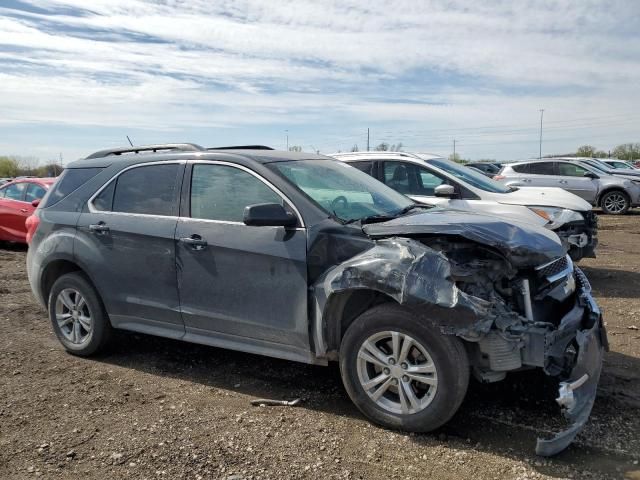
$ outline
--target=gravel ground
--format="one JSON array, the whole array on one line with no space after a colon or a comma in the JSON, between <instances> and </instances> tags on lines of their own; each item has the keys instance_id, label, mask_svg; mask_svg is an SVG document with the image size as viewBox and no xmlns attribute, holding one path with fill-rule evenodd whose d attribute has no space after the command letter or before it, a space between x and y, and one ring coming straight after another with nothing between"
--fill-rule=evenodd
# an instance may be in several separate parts
<instances>
[{"instance_id":1,"label":"gravel ground","mask_svg":"<svg viewBox=\"0 0 640 480\"><path fill-rule=\"evenodd\" d=\"M594 287L599 302L604 311L611 344L591 420L574 445L553 460L534 456L535 437L562 427L553 384L536 372L510 375L505 382L489 385L473 383L461 410L445 428L429 435L412 435L388 431L369 424L351 404L341 384L337 367L317 367L134 334L118 334L113 349L98 358L82 359L66 354L55 338L43 309L33 301L25 275L25 249L17 247L0 246L0 479L44 478L83 479L125 478L254 479L306 478L383 479L487 479L612 478L640 479L640 282L640 212L623 217L601 217L601 246L597 258L581 262ZM252 407L249 400L261 398L304 399L299 407Z\"/></svg>"}]
</instances>

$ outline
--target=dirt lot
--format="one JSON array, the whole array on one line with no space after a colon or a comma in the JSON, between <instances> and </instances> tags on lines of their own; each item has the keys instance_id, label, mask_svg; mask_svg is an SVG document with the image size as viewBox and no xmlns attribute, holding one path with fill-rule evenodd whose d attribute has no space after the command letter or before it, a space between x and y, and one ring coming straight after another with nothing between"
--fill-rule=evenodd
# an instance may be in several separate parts
<instances>
[{"instance_id":1,"label":"dirt lot","mask_svg":"<svg viewBox=\"0 0 640 480\"><path fill-rule=\"evenodd\" d=\"M25 249L7 246L0 248L0 479L13 478L198 478L232 479L267 478L457 479L640 478L640 213L619 218L601 216L601 246L598 259L580 262L591 280L599 302L604 311L611 344L599 390L599 396L587 428L571 448L556 458L544 459L534 456L535 437L562 426L554 400L554 387L534 373L512 375L504 382L492 385L473 384L459 414L441 431L427 435L411 435L387 431L369 424L351 404L342 387L337 367L317 367L132 334L120 334L110 352L92 360L67 355L54 337L45 313L32 299L25 273ZM300 407L251 407L249 401L257 397L304 399Z\"/></svg>"}]
</instances>

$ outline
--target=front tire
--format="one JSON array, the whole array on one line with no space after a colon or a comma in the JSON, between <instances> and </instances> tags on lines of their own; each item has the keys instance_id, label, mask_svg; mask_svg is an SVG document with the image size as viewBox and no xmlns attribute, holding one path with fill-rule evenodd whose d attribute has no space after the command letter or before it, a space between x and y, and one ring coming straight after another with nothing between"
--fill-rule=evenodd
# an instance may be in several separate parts
<instances>
[{"instance_id":1,"label":"front tire","mask_svg":"<svg viewBox=\"0 0 640 480\"><path fill-rule=\"evenodd\" d=\"M465 396L469 380L469 365L465 349L460 340L452 336L444 335L426 319L417 317L410 309L394 304L384 304L366 311L349 326L341 343L340 356L340 369L344 385L351 399L363 414L374 422L388 428L418 432L432 431L446 423L457 411Z\"/></svg>"},{"instance_id":2,"label":"front tire","mask_svg":"<svg viewBox=\"0 0 640 480\"><path fill-rule=\"evenodd\" d=\"M94 288L84 275L74 272L62 276L53 284L48 301L49 316L55 333L58 339L69 353L80 356L89 356L95 354L107 345L112 333L112 328L101 300Z\"/></svg>"},{"instance_id":3,"label":"front tire","mask_svg":"<svg viewBox=\"0 0 640 480\"><path fill-rule=\"evenodd\" d=\"M614 215L621 215L626 213L630 207L630 201L629 197L625 192L618 190L614 190L605 193L600 200L600 205L604 213Z\"/></svg>"}]
</instances>

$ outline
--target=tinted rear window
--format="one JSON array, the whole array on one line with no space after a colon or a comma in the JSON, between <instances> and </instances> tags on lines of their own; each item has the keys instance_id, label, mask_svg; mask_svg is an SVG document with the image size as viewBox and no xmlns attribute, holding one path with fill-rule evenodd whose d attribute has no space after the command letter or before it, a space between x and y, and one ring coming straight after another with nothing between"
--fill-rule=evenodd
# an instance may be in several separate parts
<instances>
[{"instance_id":1,"label":"tinted rear window","mask_svg":"<svg viewBox=\"0 0 640 480\"><path fill-rule=\"evenodd\" d=\"M54 205L77 189L100 172L103 168L72 168L64 170L56 182L50 190L42 206L44 208Z\"/></svg>"},{"instance_id":2,"label":"tinted rear window","mask_svg":"<svg viewBox=\"0 0 640 480\"><path fill-rule=\"evenodd\" d=\"M158 165L137 167L122 173L117 179L113 196L112 207L113 212L168 216L177 215L177 176L180 165L176 164ZM107 198L100 199L105 207L109 203ZM95 201L94 206L98 207Z\"/></svg>"},{"instance_id":3,"label":"tinted rear window","mask_svg":"<svg viewBox=\"0 0 640 480\"><path fill-rule=\"evenodd\" d=\"M530 169L529 168L529 164L519 164L521 165L516 165L512 166L513 171L517 172L518 173L529 173Z\"/></svg>"},{"instance_id":4,"label":"tinted rear window","mask_svg":"<svg viewBox=\"0 0 640 480\"><path fill-rule=\"evenodd\" d=\"M536 163L530 164L530 173L540 175L555 175L554 168L554 162L542 162L540 163Z\"/></svg>"}]
</instances>

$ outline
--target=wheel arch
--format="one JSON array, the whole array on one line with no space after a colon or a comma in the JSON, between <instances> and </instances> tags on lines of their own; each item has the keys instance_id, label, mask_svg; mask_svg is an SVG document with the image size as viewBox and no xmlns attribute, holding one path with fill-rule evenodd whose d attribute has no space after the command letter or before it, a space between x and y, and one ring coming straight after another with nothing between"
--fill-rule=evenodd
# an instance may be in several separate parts
<instances>
[{"instance_id":1,"label":"wheel arch","mask_svg":"<svg viewBox=\"0 0 640 480\"><path fill-rule=\"evenodd\" d=\"M52 288L57 279L66 274L74 272L82 274L95 290L97 291L95 284L88 274L86 272L78 263L66 258L53 260L44 267L41 277L40 287L44 301L48 306L49 296Z\"/></svg>"},{"instance_id":2,"label":"wheel arch","mask_svg":"<svg viewBox=\"0 0 640 480\"><path fill-rule=\"evenodd\" d=\"M630 195L622 188L618 186L611 186L604 189L604 190L600 192L597 198L596 205L600 207L601 207L601 202L603 197L608 193L615 191L617 191L625 195L629 200L630 202Z\"/></svg>"},{"instance_id":3,"label":"wheel arch","mask_svg":"<svg viewBox=\"0 0 640 480\"><path fill-rule=\"evenodd\" d=\"M346 330L353 321L364 312L377 305L384 303L398 303L395 299L386 293L379 290L359 288L357 289L344 290L333 293L327 300L322 316L322 328L327 357L332 360L337 360L340 344L343 336Z\"/></svg>"}]
</instances>

